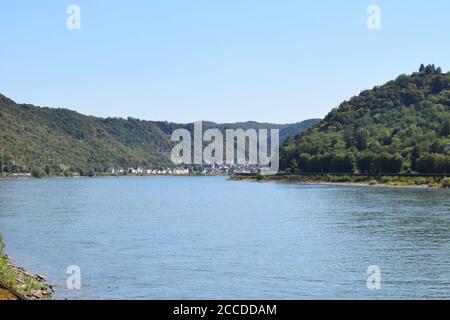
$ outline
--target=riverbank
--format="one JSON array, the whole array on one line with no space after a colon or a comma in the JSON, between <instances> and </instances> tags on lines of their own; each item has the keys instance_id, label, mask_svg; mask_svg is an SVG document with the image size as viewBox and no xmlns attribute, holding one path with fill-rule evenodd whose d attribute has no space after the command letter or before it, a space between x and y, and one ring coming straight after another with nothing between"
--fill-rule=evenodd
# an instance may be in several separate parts
<instances>
[{"instance_id":1,"label":"riverbank","mask_svg":"<svg viewBox=\"0 0 450 320\"><path fill-rule=\"evenodd\" d=\"M282 174L271 176L267 176L246 174L244 175L234 175L230 176L230 180L241 181L269 182L292 183L319 185L359 186L386 187L419 188L450 188L450 178L418 176L413 177L397 176L381 176L377 177L342 175L338 176L328 175L296 175Z\"/></svg>"},{"instance_id":2,"label":"riverbank","mask_svg":"<svg viewBox=\"0 0 450 320\"><path fill-rule=\"evenodd\" d=\"M31 175L0 175L0 180L23 180L44 179L81 179L104 178L117 178L140 177L201 177L224 176L228 176L225 174L184 174L180 175L172 174L122 174L100 174L93 176L82 176L78 175L64 176L57 176L55 175L39 177L35 177Z\"/></svg>"},{"instance_id":3,"label":"riverbank","mask_svg":"<svg viewBox=\"0 0 450 320\"><path fill-rule=\"evenodd\" d=\"M53 287L47 283L44 277L39 275L35 275L28 272L23 268L15 265L3 251L3 245L0 238L0 300L36 300L49 299L54 292Z\"/></svg>"}]
</instances>

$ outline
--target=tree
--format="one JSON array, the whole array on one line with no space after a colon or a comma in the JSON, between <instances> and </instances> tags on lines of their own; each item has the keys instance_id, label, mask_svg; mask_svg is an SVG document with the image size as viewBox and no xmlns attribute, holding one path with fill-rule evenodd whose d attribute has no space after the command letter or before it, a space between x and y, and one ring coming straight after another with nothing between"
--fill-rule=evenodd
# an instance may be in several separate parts
<instances>
[{"instance_id":1,"label":"tree","mask_svg":"<svg viewBox=\"0 0 450 320\"><path fill-rule=\"evenodd\" d=\"M441 130L441 136L444 137L448 137L446 136L450 135L450 118L444 121L444 124Z\"/></svg>"},{"instance_id":2,"label":"tree","mask_svg":"<svg viewBox=\"0 0 450 320\"><path fill-rule=\"evenodd\" d=\"M45 168L45 173L46 175L50 175L51 173L51 169L49 165L46 165Z\"/></svg>"},{"instance_id":3,"label":"tree","mask_svg":"<svg viewBox=\"0 0 450 320\"><path fill-rule=\"evenodd\" d=\"M40 168L36 166L33 166L31 169L31 173L33 177L38 178L43 178L41 177L45 176L45 172Z\"/></svg>"},{"instance_id":4,"label":"tree","mask_svg":"<svg viewBox=\"0 0 450 320\"><path fill-rule=\"evenodd\" d=\"M399 154L391 155L387 153L383 153L375 157L373 168L374 173L399 173L402 169L403 164L403 160L401 156Z\"/></svg>"},{"instance_id":5,"label":"tree","mask_svg":"<svg viewBox=\"0 0 450 320\"><path fill-rule=\"evenodd\" d=\"M417 164L417 170L421 173L450 173L450 157L442 154L427 154L418 159Z\"/></svg>"},{"instance_id":6,"label":"tree","mask_svg":"<svg viewBox=\"0 0 450 320\"><path fill-rule=\"evenodd\" d=\"M355 136L355 142L356 148L360 151L362 151L366 149L368 145L369 133L366 129L361 128L357 130Z\"/></svg>"},{"instance_id":7,"label":"tree","mask_svg":"<svg viewBox=\"0 0 450 320\"><path fill-rule=\"evenodd\" d=\"M345 156L354 155L357 171L364 173L386 173L413 172L418 170L418 160L428 154L450 154L447 146L450 142L450 73L443 73L433 65L423 66L419 69L424 73L414 73L410 75L403 75L383 85L364 91L333 109L321 122L306 133L290 140L282 150L289 150L290 154L308 154L310 158L303 156L304 161L299 161L299 167L307 166L306 172L327 172L349 170L345 163ZM432 161L432 171L442 171L445 166L443 159L439 158ZM421 170L425 170L424 165L426 158L421 160Z\"/></svg>"},{"instance_id":8,"label":"tree","mask_svg":"<svg viewBox=\"0 0 450 320\"><path fill-rule=\"evenodd\" d=\"M90 168L88 174L89 177L94 177L95 175L95 170L92 168Z\"/></svg>"},{"instance_id":9,"label":"tree","mask_svg":"<svg viewBox=\"0 0 450 320\"><path fill-rule=\"evenodd\" d=\"M435 66L433 65L427 65L425 69L426 74L429 74L430 75L435 73Z\"/></svg>"},{"instance_id":10,"label":"tree","mask_svg":"<svg viewBox=\"0 0 450 320\"><path fill-rule=\"evenodd\" d=\"M341 160L340 171L344 173L354 173L356 170L356 160L353 154L349 153L345 155L344 159Z\"/></svg>"},{"instance_id":11,"label":"tree","mask_svg":"<svg viewBox=\"0 0 450 320\"><path fill-rule=\"evenodd\" d=\"M416 144L416 147L415 145L411 154L411 158L412 170L417 170L417 161L421 156L421 150Z\"/></svg>"},{"instance_id":12,"label":"tree","mask_svg":"<svg viewBox=\"0 0 450 320\"><path fill-rule=\"evenodd\" d=\"M312 170L311 171L310 161L311 157L309 154L303 153L299 155L299 169L305 172L311 172Z\"/></svg>"},{"instance_id":13,"label":"tree","mask_svg":"<svg viewBox=\"0 0 450 320\"><path fill-rule=\"evenodd\" d=\"M344 143L345 141L346 148L350 148L354 145L354 141L353 128L351 127L346 127L343 134Z\"/></svg>"},{"instance_id":14,"label":"tree","mask_svg":"<svg viewBox=\"0 0 450 320\"><path fill-rule=\"evenodd\" d=\"M375 155L371 152L367 152L359 155L357 162L358 167L360 172L363 173L372 173L375 160Z\"/></svg>"},{"instance_id":15,"label":"tree","mask_svg":"<svg viewBox=\"0 0 450 320\"><path fill-rule=\"evenodd\" d=\"M445 77L444 77L440 75L433 79L432 86L432 93L434 94L438 94L444 90L448 88L448 84Z\"/></svg>"}]
</instances>

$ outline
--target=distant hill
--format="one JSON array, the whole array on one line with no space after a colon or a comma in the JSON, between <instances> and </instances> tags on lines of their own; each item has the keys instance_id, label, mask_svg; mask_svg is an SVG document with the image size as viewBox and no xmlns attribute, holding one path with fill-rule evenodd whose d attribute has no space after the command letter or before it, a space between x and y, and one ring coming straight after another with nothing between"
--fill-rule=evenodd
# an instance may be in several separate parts
<instances>
[{"instance_id":1,"label":"distant hill","mask_svg":"<svg viewBox=\"0 0 450 320\"><path fill-rule=\"evenodd\" d=\"M315 125L320 122L320 119L310 119L304 121L295 123L287 124L283 124L261 123L253 121L230 123L218 124L214 122L203 122L204 128L212 127L217 128L223 131L226 129L236 129L240 128L245 130L250 129L279 129L280 141L283 142L290 137L294 137L300 133L311 128Z\"/></svg>"},{"instance_id":2,"label":"distant hill","mask_svg":"<svg viewBox=\"0 0 450 320\"><path fill-rule=\"evenodd\" d=\"M90 171L100 172L108 167L133 167L142 166L151 168L172 165L169 156L173 145L170 139L171 132L178 128L192 129L192 125L155 121L145 121L132 118L125 119L119 118L101 118L88 116L66 109L43 108L25 104L18 104L4 96L0 95L0 172L32 172L38 175L52 174L63 174L67 172L78 172L85 175ZM279 128L282 139L296 135L316 124L319 120L309 120L293 124L278 125L250 122L239 124L213 124L221 129L232 128ZM213 126L212 122L207 122L204 127Z\"/></svg>"},{"instance_id":3,"label":"distant hill","mask_svg":"<svg viewBox=\"0 0 450 320\"><path fill-rule=\"evenodd\" d=\"M450 73L444 73L433 65L422 66L419 71L410 75L401 75L395 80L362 92L348 101L344 101L338 108L332 110L324 119L311 129L296 137L287 139L280 151L281 161L281 168L309 172L347 173L356 172L383 173L415 172L426 173L450 173Z\"/></svg>"}]
</instances>

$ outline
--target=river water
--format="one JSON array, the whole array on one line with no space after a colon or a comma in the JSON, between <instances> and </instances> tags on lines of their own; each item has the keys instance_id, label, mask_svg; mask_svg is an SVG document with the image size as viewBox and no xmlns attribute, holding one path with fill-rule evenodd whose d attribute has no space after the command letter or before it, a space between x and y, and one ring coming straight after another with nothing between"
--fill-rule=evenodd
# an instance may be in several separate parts
<instances>
[{"instance_id":1,"label":"river water","mask_svg":"<svg viewBox=\"0 0 450 320\"><path fill-rule=\"evenodd\" d=\"M0 180L0 231L4 236L7 252L15 262L33 272L45 275L56 287L56 299L358 299L450 299L450 190L308 185L272 183L233 182L224 177L127 177L121 178L15 180ZM81 290L69 290L66 283L68 266L78 266L81 271ZM368 290L367 279L378 275L366 273L369 266L376 266L374 270L380 270L380 289Z\"/></svg>"}]
</instances>

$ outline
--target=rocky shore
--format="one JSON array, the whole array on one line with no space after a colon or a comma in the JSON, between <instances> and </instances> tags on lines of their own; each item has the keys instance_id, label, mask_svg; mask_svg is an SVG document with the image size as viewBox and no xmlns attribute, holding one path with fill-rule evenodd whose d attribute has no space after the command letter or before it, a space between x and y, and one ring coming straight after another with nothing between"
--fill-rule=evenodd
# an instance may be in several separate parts
<instances>
[{"instance_id":1,"label":"rocky shore","mask_svg":"<svg viewBox=\"0 0 450 320\"><path fill-rule=\"evenodd\" d=\"M39 275L35 275L28 272L23 268L17 266L11 262L9 258L6 255L0 258L2 261L2 268L0 271L3 275L5 279L9 279L6 284L4 280L0 280L0 300L39 300L50 299L54 291L53 286L47 283L45 277Z\"/></svg>"}]
</instances>

